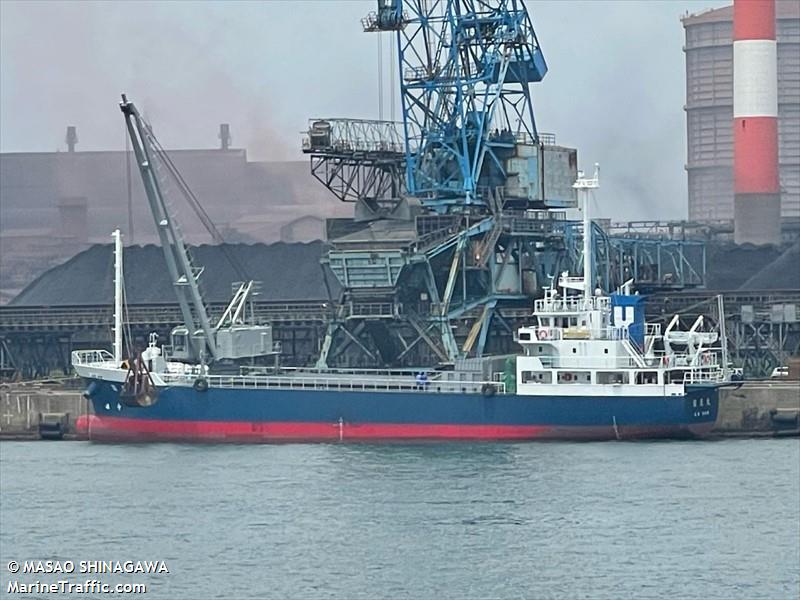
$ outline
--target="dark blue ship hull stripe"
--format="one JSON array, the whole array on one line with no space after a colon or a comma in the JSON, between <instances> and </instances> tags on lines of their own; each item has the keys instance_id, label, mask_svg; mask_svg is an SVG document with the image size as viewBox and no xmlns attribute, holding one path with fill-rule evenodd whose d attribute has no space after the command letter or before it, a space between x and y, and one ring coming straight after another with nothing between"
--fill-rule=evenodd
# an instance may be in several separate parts
<instances>
[{"instance_id":1,"label":"dark blue ship hull stripe","mask_svg":"<svg viewBox=\"0 0 800 600\"><path fill-rule=\"evenodd\" d=\"M212 388L202 393L184 386L162 388L154 405L145 407L127 406L109 383L96 381L91 395L95 416L106 421L107 427L122 427L126 419L150 424L162 422L178 432L181 423L195 423L199 427L228 427L230 434L271 425L278 438L282 424L304 424L321 426L325 437L336 434L337 425L347 426L352 434L358 425L366 436L384 437L394 432L400 438L416 436L413 431L403 431L403 426L416 426L421 437L459 437L467 433L466 428L485 428L472 431L469 437L533 437L546 431L568 432L578 428L634 428L658 431L685 431L687 427L713 424L717 416L718 392L715 387L699 387L689 390L685 396L652 397L572 396L539 396L424 393L390 393L296 390L230 389ZM435 432L429 426L452 427ZM380 430L366 427L379 425L391 427Z\"/></svg>"}]
</instances>

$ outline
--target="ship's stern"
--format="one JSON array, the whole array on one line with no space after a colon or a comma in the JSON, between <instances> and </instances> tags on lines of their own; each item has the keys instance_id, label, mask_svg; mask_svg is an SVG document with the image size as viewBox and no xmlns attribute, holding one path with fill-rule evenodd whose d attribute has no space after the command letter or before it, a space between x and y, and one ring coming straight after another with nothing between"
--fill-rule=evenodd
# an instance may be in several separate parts
<instances>
[{"instance_id":1,"label":"ship's stern","mask_svg":"<svg viewBox=\"0 0 800 600\"><path fill-rule=\"evenodd\" d=\"M697 384L695 385L687 385L684 400L684 412L688 432L694 437L704 437L709 435L713 429L717 419L719 407L719 386L715 384Z\"/></svg>"}]
</instances>

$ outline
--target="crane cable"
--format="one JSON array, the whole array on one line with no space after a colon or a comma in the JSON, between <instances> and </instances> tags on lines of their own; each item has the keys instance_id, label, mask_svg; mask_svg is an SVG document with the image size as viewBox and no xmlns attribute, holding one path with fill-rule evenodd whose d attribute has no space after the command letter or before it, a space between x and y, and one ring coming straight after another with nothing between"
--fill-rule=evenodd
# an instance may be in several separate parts
<instances>
[{"instance_id":1,"label":"crane cable","mask_svg":"<svg viewBox=\"0 0 800 600\"><path fill-rule=\"evenodd\" d=\"M147 134L148 140L159 158L166 167L176 182L182 194L216 244L219 244L227 260L238 276L244 281L250 280L246 270L233 254L224 238L214 224L210 217L181 174L166 151L155 136L150 125L142 119Z\"/></svg>"}]
</instances>

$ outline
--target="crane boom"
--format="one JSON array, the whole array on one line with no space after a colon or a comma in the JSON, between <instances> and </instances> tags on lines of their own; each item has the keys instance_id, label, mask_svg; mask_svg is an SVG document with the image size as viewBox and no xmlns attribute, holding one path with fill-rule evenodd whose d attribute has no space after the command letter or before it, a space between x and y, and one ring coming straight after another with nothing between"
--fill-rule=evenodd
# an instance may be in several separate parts
<instances>
[{"instance_id":1,"label":"crane boom","mask_svg":"<svg viewBox=\"0 0 800 600\"><path fill-rule=\"evenodd\" d=\"M218 358L214 331L212 327L199 289L198 280L202 270L193 267L189 253L180 233L175 220L168 209L162 188L158 178L154 161L157 145L151 129L143 119L133 103L123 93L120 107L125 119L137 164L141 175L149 205L156 227L164 254L169 275L175 289L193 358L200 359L208 353L213 361Z\"/></svg>"}]
</instances>

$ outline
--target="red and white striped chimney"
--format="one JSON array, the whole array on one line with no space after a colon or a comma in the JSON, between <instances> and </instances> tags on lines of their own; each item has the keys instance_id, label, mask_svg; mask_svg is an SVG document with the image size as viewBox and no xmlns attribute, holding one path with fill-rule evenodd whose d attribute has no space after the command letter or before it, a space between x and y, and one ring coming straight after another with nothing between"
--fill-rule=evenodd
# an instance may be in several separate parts
<instances>
[{"instance_id":1,"label":"red and white striped chimney","mask_svg":"<svg viewBox=\"0 0 800 600\"><path fill-rule=\"evenodd\" d=\"M780 199L778 151L777 49L776 39L775 0L734 0L733 39L734 185L734 237L736 243L775 244L780 243Z\"/></svg>"}]
</instances>

